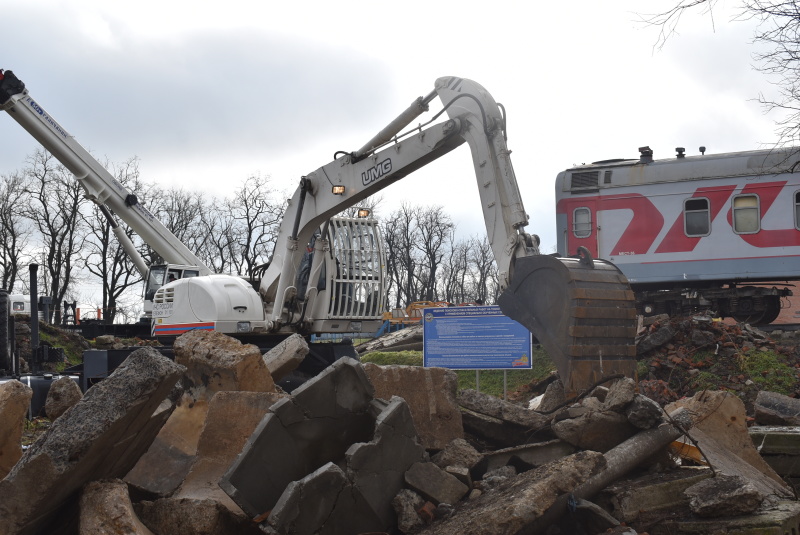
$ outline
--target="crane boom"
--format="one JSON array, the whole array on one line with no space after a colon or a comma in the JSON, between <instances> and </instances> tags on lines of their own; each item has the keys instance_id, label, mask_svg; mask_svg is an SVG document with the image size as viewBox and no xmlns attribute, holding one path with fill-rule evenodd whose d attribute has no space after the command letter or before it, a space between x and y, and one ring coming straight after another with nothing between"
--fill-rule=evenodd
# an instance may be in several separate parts
<instances>
[{"instance_id":1,"label":"crane boom","mask_svg":"<svg viewBox=\"0 0 800 535\"><path fill-rule=\"evenodd\" d=\"M135 232L159 255L168 263L196 266L201 275L212 274L211 270L149 211L138 200L133 194L118 181L47 112L30 96L23 83L10 71L0 70L0 109L5 111L74 175L90 200L109 209ZM140 260L134 259L139 270L143 264ZM127 246L125 251L130 254L135 251Z\"/></svg>"}]
</instances>

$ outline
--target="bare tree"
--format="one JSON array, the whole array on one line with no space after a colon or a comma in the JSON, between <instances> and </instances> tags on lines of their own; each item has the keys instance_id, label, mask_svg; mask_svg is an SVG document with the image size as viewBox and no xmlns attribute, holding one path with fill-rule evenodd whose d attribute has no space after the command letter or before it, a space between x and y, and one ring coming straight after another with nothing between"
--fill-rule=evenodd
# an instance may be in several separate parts
<instances>
[{"instance_id":1,"label":"bare tree","mask_svg":"<svg viewBox=\"0 0 800 535\"><path fill-rule=\"evenodd\" d=\"M84 240L85 231L81 212L88 201L84 198L83 190L70 172L62 166L48 153L42 149L38 149L27 161L28 165L25 169L25 191L29 197L30 204L22 208L22 214L31 221L38 234L39 244L31 244L38 249L37 257L42 265L40 275L44 282L43 286L56 304L60 304L64 300L79 274L79 269L75 264ZM60 322L60 313L56 307L56 323Z\"/></svg>"},{"instance_id":2,"label":"bare tree","mask_svg":"<svg viewBox=\"0 0 800 535\"><path fill-rule=\"evenodd\" d=\"M236 190L232 199L228 200L226 206L232 218L231 262L240 275L253 276L256 267L266 262L274 249L280 224L286 207L285 201L275 201L275 192L268 185L268 179L255 175L247 178L240 188Z\"/></svg>"},{"instance_id":3,"label":"bare tree","mask_svg":"<svg viewBox=\"0 0 800 535\"><path fill-rule=\"evenodd\" d=\"M469 260L471 242L464 240L456 240L454 233L450 238L448 246L449 253L441 268L441 284L444 300L453 303L460 303L470 301L471 299L469 288L470 271Z\"/></svg>"},{"instance_id":4,"label":"bare tree","mask_svg":"<svg viewBox=\"0 0 800 535\"><path fill-rule=\"evenodd\" d=\"M640 19L647 24L658 27L660 31L655 46L659 49L663 47L668 40L677 33L678 26L683 15L688 12L694 10L698 10L707 15L711 18L712 24L715 24L715 17L714 9L718 0L679 0L677 4L665 11L653 14L639 14Z\"/></svg>"},{"instance_id":5,"label":"bare tree","mask_svg":"<svg viewBox=\"0 0 800 535\"><path fill-rule=\"evenodd\" d=\"M99 280L101 288L101 309L104 322L109 324L114 323L118 313L120 299L127 289L143 280L136 270L134 264L114 235L112 229L112 225L97 205L93 205L84 220L88 233L82 248L82 254L85 260L87 270ZM106 164L118 181L132 191L137 191L139 182L138 159L134 157L118 165ZM126 235L132 241L136 238L132 230L124 226Z\"/></svg>"},{"instance_id":6,"label":"bare tree","mask_svg":"<svg viewBox=\"0 0 800 535\"><path fill-rule=\"evenodd\" d=\"M203 258L208 237L204 231L203 217L210 204L202 191L188 191L182 188L172 188L165 190L154 186L143 190L143 197L149 209L160 222L198 257ZM144 257L151 259L148 264L157 263L164 260L150 250Z\"/></svg>"},{"instance_id":7,"label":"bare tree","mask_svg":"<svg viewBox=\"0 0 800 535\"><path fill-rule=\"evenodd\" d=\"M766 110L780 112L780 118L776 121L779 146L795 144L800 140L800 3L796 0L741 0L741 9L733 20L755 20L759 22L754 33L753 40L755 44L764 45L765 52L756 52L752 55L760 72L773 76L778 93L778 98L768 98L762 92L757 99ZM715 8L718 0L681 0L670 9L657 14L640 16L644 22L659 27L660 31L656 46L661 48L669 38L675 34L681 18L687 11L696 10L710 17L714 25Z\"/></svg>"},{"instance_id":8,"label":"bare tree","mask_svg":"<svg viewBox=\"0 0 800 535\"><path fill-rule=\"evenodd\" d=\"M212 208L203 212L201 219L203 231L207 237L205 251L207 265L216 273L226 273L234 271L233 252L235 248L235 221L231 213L226 209L216 209ZM223 207L227 205L228 200L224 202Z\"/></svg>"},{"instance_id":9,"label":"bare tree","mask_svg":"<svg viewBox=\"0 0 800 535\"><path fill-rule=\"evenodd\" d=\"M420 280L424 281L423 294L423 299L429 301L438 300L438 293L436 285L437 272L444 256L448 249L447 246L454 230L455 226L450 216L446 214L442 206L432 206L419 210L416 222L419 238L414 244L421 255L424 268L420 273Z\"/></svg>"},{"instance_id":10,"label":"bare tree","mask_svg":"<svg viewBox=\"0 0 800 535\"><path fill-rule=\"evenodd\" d=\"M22 215L21 208L29 204L24 187L23 176L16 174L0 177L0 268L2 275L0 286L12 293L20 275L19 270L22 265L30 234L30 230Z\"/></svg>"},{"instance_id":11,"label":"bare tree","mask_svg":"<svg viewBox=\"0 0 800 535\"><path fill-rule=\"evenodd\" d=\"M471 241L469 264L473 270L473 278L472 299L478 303L487 304L492 304L496 302L499 291L499 287L497 269L493 251L492 250L488 238L485 234L481 237L474 236Z\"/></svg>"},{"instance_id":12,"label":"bare tree","mask_svg":"<svg viewBox=\"0 0 800 535\"><path fill-rule=\"evenodd\" d=\"M420 263L414 245L419 238L416 226L417 215L420 209L404 203L401 207L393 212L386 221L385 230L386 234L385 243L387 247L387 273L396 287L395 298L395 306L418 300L418 279L416 271Z\"/></svg>"}]
</instances>

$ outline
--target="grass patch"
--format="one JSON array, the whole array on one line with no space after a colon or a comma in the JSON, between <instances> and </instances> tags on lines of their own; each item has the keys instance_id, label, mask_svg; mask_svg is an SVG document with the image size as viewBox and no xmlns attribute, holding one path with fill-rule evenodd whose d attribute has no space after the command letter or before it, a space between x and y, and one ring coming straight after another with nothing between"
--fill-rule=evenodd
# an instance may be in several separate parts
<instances>
[{"instance_id":1,"label":"grass patch","mask_svg":"<svg viewBox=\"0 0 800 535\"><path fill-rule=\"evenodd\" d=\"M369 352L359 358L363 363L372 363L378 365L394 365L419 366L423 366L423 353L420 351L401 351L397 352Z\"/></svg>"},{"instance_id":2,"label":"grass patch","mask_svg":"<svg viewBox=\"0 0 800 535\"><path fill-rule=\"evenodd\" d=\"M795 369L785 363L784 357L772 351L763 351L756 349L752 349L739 355L738 362L740 368L760 389L787 395L793 393L797 378L797 373Z\"/></svg>"},{"instance_id":3,"label":"grass patch","mask_svg":"<svg viewBox=\"0 0 800 535\"><path fill-rule=\"evenodd\" d=\"M83 352L88 344L78 335L72 335L44 323L40 323L40 329L39 334L40 344L45 344L55 348L60 348L64 350L64 355L71 365L79 364L82 360Z\"/></svg>"},{"instance_id":4,"label":"grass patch","mask_svg":"<svg viewBox=\"0 0 800 535\"><path fill-rule=\"evenodd\" d=\"M555 368L544 350L538 347L533 349L532 358L532 368L523 370L508 370L506 375L507 381L507 392L511 392L524 385L546 378ZM423 366L423 351L401 351L399 352L371 352L360 357L362 362L369 362L379 365L396 365ZM484 393L499 397L503 397L503 370L480 370L480 391ZM459 389L476 389L476 372L472 370L456 370Z\"/></svg>"},{"instance_id":5,"label":"grass patch","mask_svg":"<svg viewBox=\"0 0 800 535\"><path fill-rule=\"evenodd\" d=\"M698 391L703 390L719 390L721 385L727 378L714 373L706 371L701 371L692 378L691 385L693 389Z\"/></svg>"}]
</instances>

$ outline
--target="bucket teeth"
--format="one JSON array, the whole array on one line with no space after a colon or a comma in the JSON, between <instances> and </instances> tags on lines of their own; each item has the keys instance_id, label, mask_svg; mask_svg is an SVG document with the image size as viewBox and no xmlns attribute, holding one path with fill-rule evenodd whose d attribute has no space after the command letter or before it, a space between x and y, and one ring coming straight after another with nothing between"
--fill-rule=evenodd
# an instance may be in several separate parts
<instances>
[{"instance_id":1,"label":"bucket teeth","mask_svg":"<svg viewBox=\"0 0 800 535\"><path fill-rule=\"evenodd\" d=\"M511 283L500 297L498 303L503 313L528 328L539 341L554 362L568 394L575 395L610 376L620 374L633 378L636 368L635 336L636 332L636 313L634 296L626 278L613 264L602 260L587 262L571 258L557 258L545 255L517 258Z\"/></svg>"}]
</instances>

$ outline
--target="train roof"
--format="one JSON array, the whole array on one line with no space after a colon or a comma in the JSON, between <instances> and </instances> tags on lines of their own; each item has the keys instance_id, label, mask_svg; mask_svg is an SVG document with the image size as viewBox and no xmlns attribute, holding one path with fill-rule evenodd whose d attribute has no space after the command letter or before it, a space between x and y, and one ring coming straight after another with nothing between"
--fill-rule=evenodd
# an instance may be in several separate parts
<instances>
[{"instance_id":1,"label":"train roof","mask_svg":"<svg viewBox=\"0 0 800 535\"><path fill-rule=\"evenodd\" d=\"M770 176L787 173L800 172L800 147L775 148L762 150L686 156L680 152L674 158L653 160L651 149L643 146L640 150L642 156L637 159L616 159L599 161L570 168L559 174L559 180L564 182L562 186L565 190L583 190L637 184L747 176Z\"/></svg>"}]
</instances>

